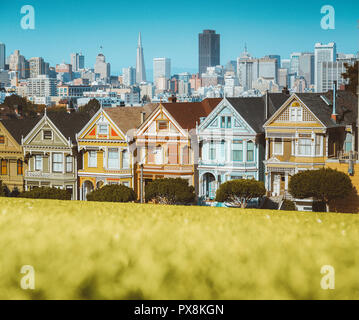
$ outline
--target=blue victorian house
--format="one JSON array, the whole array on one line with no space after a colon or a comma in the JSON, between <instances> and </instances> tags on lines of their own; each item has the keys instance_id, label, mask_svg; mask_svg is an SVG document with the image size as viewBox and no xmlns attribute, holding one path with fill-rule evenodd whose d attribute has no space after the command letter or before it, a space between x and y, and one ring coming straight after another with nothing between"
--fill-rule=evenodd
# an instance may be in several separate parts
<instances>
[{"instance_id":1,"label":"blue victorian house","mask_svg":"<svg viewBox=\"0 0 359 320\"><path fill-rule=\"evenodd\" d=\"M264 181L265 177L263 160L265 159L265 138L263 125L268 118L288 99L289 95L282 93L268 93L261 97L254 97L224 98L210 114L206 118L202 118L196 129L199 147L198 175L199 183L199 198L202 200L213 200L220 184L233 179L254 179Z\"/></svg>"}]
</instances>

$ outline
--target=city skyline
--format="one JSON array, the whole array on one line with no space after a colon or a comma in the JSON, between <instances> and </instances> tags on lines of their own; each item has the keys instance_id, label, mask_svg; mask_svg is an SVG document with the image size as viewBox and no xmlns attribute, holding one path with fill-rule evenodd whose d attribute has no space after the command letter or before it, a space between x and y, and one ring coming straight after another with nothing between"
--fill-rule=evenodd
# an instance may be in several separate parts
<instances>
[{"instance_id":1,"label":"city skyline","mask_svg":"<svg viewBox=\"0 0 359 320\"><path fill-rule=\"evenodd\" d=\"M320 28L320 9L323 4L306 1L298 8L289 3L285 6L275 3L257 2L268 9L257 12L254 5L226 0L212 11L211 0L206 7L195 3L185 9L186 3L176 11L176 16L181 22L181 28L164 28L172 20L164 13L171 10L173 4L168 4L166 9L161 7L161 0L151 5L142 2L137 15L126 16L133 4L123 5L120 11L122 15L120 19L113 16L121 4L111 1L105 1L103 7L94 9L89 1L87 7L77 3L73 4L71 12L62 15L59 23L54 23L53 16L49 11L50 5L40 0L34 3L36 23L35 30L22 30L20 26L20 9L22 4L18 1L3 4L5 16L0 13L2 33L0 41L7 45L7 56L18 48L26 58L41 56L53 66L63 61L70 64L70 53L81 52L86 56L86 67L93 67L101 45L103 53L112 66L113 74L120 74L123 67L136 66L136 48L138 33L142 33L143 47L145 51L145 65L150 66L154 57L165 56L172 60L173 70L180 69L192 72L198 68L198 34L205 29L212 29L221 35L221 65L225 64L230 60L234 60L243 52L245 43L252 56L259 57L271 54L277 54L287 59L293 51L314 51L315 42L330 43L337 42L338 52L353 53L358 52L358 33L355 12L359 4L354 1L336 4L336 30L324 30ZM110 5L115 10L107 10L107 17L101 24L93 23L94 18ZM292 13L294 9L301 22L293 23ZM281 18L269 20L269 12L274 12ZM59 12L68 1L57 4ZM77 19L72 19L78 8L81 13ZM227 9L240 7L239 11ZM194 19L200 12L202 17ZM151 21L151 28L147 27ZM298 30L298 23L302 25ZM351 10L346 9L350 6Z\"/></svg>"}]
</instances>

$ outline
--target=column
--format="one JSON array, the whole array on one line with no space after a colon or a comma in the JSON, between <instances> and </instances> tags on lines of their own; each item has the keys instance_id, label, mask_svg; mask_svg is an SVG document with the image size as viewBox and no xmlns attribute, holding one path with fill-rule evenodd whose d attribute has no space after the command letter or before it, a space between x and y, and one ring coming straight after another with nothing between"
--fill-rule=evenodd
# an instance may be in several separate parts
<instances>
[{"instance_id":1,"label":"column","mask_svg":"<svg viewBox=\"0 0 359 320\"><path fill-rule=\"evenodd\" d=\"M265 138L266 143L265 148L265 160L268 160L269 152L269 144L270 146L269 142L269 138Z\"/></svg>"},{"instance_id":2,"label":"column","mask_svg":"<svg viewBox=\"0 0 359 320\"><path fill-rule=\"evenodd\" d=\"M288 180L289 177L288 172L285 172L285 191L289 190L288 189L288 184L289 178Z\"/></svg>"}]
</instances>

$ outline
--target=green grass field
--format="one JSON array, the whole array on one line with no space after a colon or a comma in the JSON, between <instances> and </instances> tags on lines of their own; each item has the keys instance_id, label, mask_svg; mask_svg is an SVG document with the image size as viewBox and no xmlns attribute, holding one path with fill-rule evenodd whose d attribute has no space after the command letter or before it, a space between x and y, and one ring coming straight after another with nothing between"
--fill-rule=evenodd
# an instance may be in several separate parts
<instances>
[{"instance_id":1,"label":"green grass field","mask_svg":"<svg viewBox=\"0 0 359 320\"><path fill-rule=\"evenodd\" d=\"M0 238L1 252L0 275L0 299L324 299L359 299L359 215L304 213L216 208L75 202L0 198ZM21 275L20 270L23 265L32 265L35 270L35 290L24 290L20 288ZM335 290L322 290L320 284L322 276L320 270L323 265L332 265L335 269Z\"/></svg>"}]
</instances>

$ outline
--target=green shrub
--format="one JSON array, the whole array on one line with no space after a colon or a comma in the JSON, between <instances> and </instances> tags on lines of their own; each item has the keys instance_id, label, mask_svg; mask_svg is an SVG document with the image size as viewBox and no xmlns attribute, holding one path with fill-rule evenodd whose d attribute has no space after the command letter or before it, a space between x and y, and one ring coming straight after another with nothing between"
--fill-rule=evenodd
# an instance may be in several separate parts
<instances>
[{"instance_id":1,"label":"green shrub","mask_svg":"<svg viewBox=\"0 0 359 320\"><path fill-rule=\"evenodd\" d=\"M216 201L221 202L226 202L230 203L235 206L238 206L242 208L246 208L249 201L255 198L258 198L264 196L266 192L265 187L263 182L252 179L235 179L221 184L216 193Z\"/></svg>"},{"instance_id":2,"label":"green shrub","mask_svg":"<svg viewBox=\"0 0 359 320\"><path fill-rule=\"evenodd\" d=\"M325 212L327 211L325 202L321 201L313 201L312 207L312 211L315 212Z\"/></svg>"},{"instance_id":3,"label":"green shrub","mask_svg":"<svg viewBox=\"0 0 359 320\"><path fill-rule=\"evenodd\" d=\"M0 197L9 197L10 193L10 191L8 187L6 185L2 184L2 181L0 181Z\"/></svg>"},{"instance_id":4,"label":"green shrub","mask_svg":"<svg viewBox=\"0 0 359 320\"><path fill-rule=\"evenodd\" d=\"M23 198L42 199L50 199L67 200L71 200L71 193L67 190L60 189L52 187L53 188L45 187L37 187L33 189L28 191L22 192L19 196Z\"/></svg>"},{"instance_id":5,"label":"green shrub","mask_svg":"<svg viewBox=\"0 0 359 320\"><path fill-rule=\"evenodd\" d=\"M195 202L195 196L194 187L189 185L188 181L184 179L180 178L165 178L161 179L157 179L149 183L145 188L145 197L146 201L153 201L160 204L190 204Z\"/></svg>"},{"instance_id":6,"label":"green shrub","mask_svg":"<svg viewBox=\"0 0 359 320\"><path fill-rule=\"evenodd\" d=\"M294 202L290 200L286 200L288 199L284 200L282 205L281 210L292 211L296 211L296 207Z\"/></svg>"},{"instance_id":7,"label":"green shrub","mask_svg":"<svg viewBox=\"0 0 359 320\"><path fill-rule=\"evenodd\" d=\"M87 195L87 200L90 201L113 202L128 202L136 200L136 195L133 189L123 185L106 185L101 188L93 191Z\"/></svg>"},{"instance_id":8,"label":"green shrub","mask_svg":"<svg viewBox=\"0 0 359 320\"><path fill-rule=\"evenodd\" d=\"M14 187L14 188L9 195L9 197L18 197L20 196L20 192L17 187Z\"/></svg>"},{"instance_id":9,"label":"green shrub","mask_svg":"<svg viewBox=\"0 0 359 320\"><path fill-rule=\"evenodd\" d=\"M319 170L309 170L300 172L291 177L289 184L289 191L293 197L300 199L309 198L313 198L317 201L324 202L326 206L326 211L329 211L329 203L334 200L348 197L353 190L353 186L349 176L346 174L330 168L323 168Z\"/></svg>"}]
</instances>

